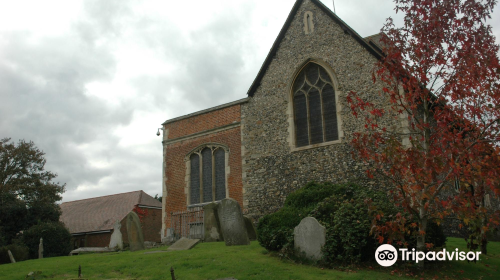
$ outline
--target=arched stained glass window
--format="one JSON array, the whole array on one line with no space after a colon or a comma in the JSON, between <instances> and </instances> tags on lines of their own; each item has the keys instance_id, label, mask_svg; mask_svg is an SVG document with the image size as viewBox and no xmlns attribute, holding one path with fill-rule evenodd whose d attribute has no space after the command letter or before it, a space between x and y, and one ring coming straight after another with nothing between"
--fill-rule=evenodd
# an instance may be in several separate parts
<instances>
[{"instance_id":1,"label":"arched stained glass window","mask_svg":"<svg viewBox=\"0 0 500 280\"><path fill-rule=\"evenodd\" d=\"M293 91L293 102L296 146L299 147L331 141L338 140L338 131L336 106L334 86L330 77L324 68L315 63L308 63L297 76L292 87Z\"/></svg>"},{"instance_id":2,"label":"arched stained glass window","mask_svg":"<svg viewBox=\"0 0 500 280\"><path fill-rule=\"evenodd\" d=\"M213 144L208 144L199 147L188 156L190 162L189 166L190 170L189 180L189 192L190 204L195 204L216 201L226 198L226 150L220 146Z\"/></svg>"}]
</instances>

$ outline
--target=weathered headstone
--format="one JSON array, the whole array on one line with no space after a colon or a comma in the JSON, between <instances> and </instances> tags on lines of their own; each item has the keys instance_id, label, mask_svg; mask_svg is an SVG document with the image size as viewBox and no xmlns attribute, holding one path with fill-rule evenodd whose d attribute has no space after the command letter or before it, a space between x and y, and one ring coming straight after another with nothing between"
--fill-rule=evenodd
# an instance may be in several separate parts
<instances>
[{"instance_id":1,"label":"weathered headstone","mask_svg":"<svg viewBox=\"0 0 500 280\"><path fill-rule=\"evenodd\" d=\"M313 260L317 260L321 259L322 255L321 251L322 247L325 243L326 235L326 228L320 224L315 218L311 217L307 217L302 219L300 223L294 230L294 247L297 253L303 253L308 258Z\"/></svg>"},{"instance_id":2,"label":"weathered headstone","mask_svg":"<svg viewBox=\"0 0 500 280\"><path fill-rule=\"evenodd\" d=\"M229 198L227 198L222 200L218 208L218 215L221 227L222 232L226 246L239 245L249 245L250 243L245 225L245 222L241 210L240 206L236 200Z\"/></svg>"},{"instance_id":3,"label":"weathered headstone","mask_svg":"<svg viewBox=\"0 0 500 280\"><path fill-rule=\"evenodd\" d=\"M245 224L249 240L253 241L257 239L257 236L255 228L252 221L249 217L244 216Z\"/></svg>"},{"instance_id":4,"label":"weathered headstone","mask_svg":"<svg viewBox=\"0 0 500 280\"><path fill-rule=\"evenodd\" d=\"M220 223L217 210L219 205L216 203L211 203L203 206L204 212L204 242L214 242L223 240L223 235L221 229Z\"/></svg>"},{"instance_id":5,"label":"weathered headstone","mask_svg":"<svg viewBox=\"0 0 500 280\"><path fill-rule=\"evenodd\" d=\"M162 241L161 241L163 245L170 245L174 243L176 239L176 236L174 231L173 228L167 228L166 233L166 235L163 239L162 237Z\"/></svg>"},{"instance_id":6,"label":"weathered headstone","mask_svg":"<svg viewBox=\"0 0 500 280\"><path fill-rule=\"evenodd\" d=\"M109 248L113 249L117 248L118 249L123 250L123 240L121 230L121 225L120 221L117 220L114 225L113 233L112 234L110 239Z\"/></svg>"},{"instance_id":7,"label":"weathered headstone","mask_svg":"<svg viewBox=\"0 0 500 280\"><path fill-rule=\"evenodd\" d=\"M43 258L43 250L44 252L43 245L43 238L40 238L39 248L38 253L38 258L41 259Z\"/></svg>"},{"instance_id":8,"label":"weathered headstone","mask_svg":"<svg viewBox=\"0 0 500 280\"><path fill-rule=\"evenodd\" d=\"M144 243L144 239L142 229L138 215L134 212L131 212L127 215L126 220L127 232L130 249L130 251L134 251L143 250L145 249Z\"/></svg>"},{"instance_id":9,"label":"weathered headstone","mask_svg":"<svg viewBox=\"0 0 500 280\"><path fill-rule=\"evenodd\" d=\"M16 263L16 262L13 255L12 254L10 250L8 250L8 253L11 263Z\"/></svg>"},{"instance_id":10,"label":"weathered headstone","mask_svg":"<svg viewBox=\"0 0 500 280\"><path fill-rule=\"evenodd\" d=\"M197 244L199 243L200 239L191 239L183 237L177 241L166 250L169 251L173 251L188 250L192 248Z\"/></svg>"}]
</instances>

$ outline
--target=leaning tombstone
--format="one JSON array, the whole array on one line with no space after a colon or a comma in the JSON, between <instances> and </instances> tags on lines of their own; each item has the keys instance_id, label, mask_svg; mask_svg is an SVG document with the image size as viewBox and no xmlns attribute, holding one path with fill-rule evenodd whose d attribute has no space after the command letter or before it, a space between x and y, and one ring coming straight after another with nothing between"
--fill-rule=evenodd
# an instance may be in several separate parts
<instances>
[{"instance_id":1,"label":"leaning tombstone","mask_svg":"<svg viewBox=\"0 0 500 280\"><path fill-rule=\"evenodd\" d=\"M195 246L200 242L200 239L191 239L183 237L177 241L168 248L167 251L172 251L189 250L193 248Z\"/></svg>"},{"instance_id":2,"label":"leaning tombstone","mask_svg":"<svg viewBox=\"0 0 500 280\"><path fill-rule=\"evenodd\" d=\"M294 230L294 247L297 253L302 254L307 258L313 260L317 260L321 259L322 255L321 250L325 243L326 237L326 228L320 224L315 218L311 217L307 217L302 219L298 226Z\"/></svg>"},{"instance_id":3,"label":"leaning tombstone","mask_svg":"<svg viewBox=\"0 0 500 280\"><path fill-rule=\"evenodd\" d=\"M240 206L236 200L229 198L227 198L222 200L218 208L218 215L224 239L226 246L239 245L249 245L250 243L245 225L245 222L241 210Z\"/></svg>"},{"instance_id":4,"label":"leaning tombstone","mask_svg":"<svg viewBox=\"0 0 500 280\"><path fill-rule=\"evenodd\" d=\"M11 263L16 263L15 259L10 250L8 250L8 253Z\"/></svg>"},{"instance_id":5,"label":"leaning tombstone","mask_svg":"<svg viewBox=\"0 0 500 280\"><path fill-rule=\"evenodd\" d=\"M38 254L38 258L41 259L43 258L43 250L44 252L43 245L43 238L40 238L39 249Z\"/></svg>"},{"instance_id":6,"label":"leaning tombstone","mask_svg":"<svg viewBox=\"0 0 500 280\"><path fill-rule=\"evenodd\" d=\"M115 249L123 250L123 240L121 230L121 225L120 221L117 220L114 225L114 227L113 232L111 236L109 246L107 246L111 249Z\"/></svg>"},{"instance_id":7,"label":"leaning tombstone","mask_svg":"<svg viewBox=\"0 0 500 280\"><path fill-rule=\"evenodd\" d=\"M248 217L244 216L245 225L250 242L251 241L254 241L258 238L257 237L256 231L251 219Z\"/></svg>"},{"instance_id":8,"label":"leaning tombstone","mask_svg":"<svg viewBox=\"0 0 500 280\"><path fill-rule=\"evenodd\" d=\"M138 215L134 212L130 212L127 216L126 219L127 223L126 221L128 239L130 247L130 251L134 251L143 250L145 249L144 243L144 239L142 229Z\"/></svg>"},{"instance_id":9,"label":"leaning tombstone","mask_svg":"<svg viewBox=\"0 0 500 280\"><path fill-rule=\"evenodd\" d=\"M204 214L204 242L213 242L222 241L223 237L217 210L219 205L216 203L211 203L203 206Z\"/></svg>"}]
</instances>

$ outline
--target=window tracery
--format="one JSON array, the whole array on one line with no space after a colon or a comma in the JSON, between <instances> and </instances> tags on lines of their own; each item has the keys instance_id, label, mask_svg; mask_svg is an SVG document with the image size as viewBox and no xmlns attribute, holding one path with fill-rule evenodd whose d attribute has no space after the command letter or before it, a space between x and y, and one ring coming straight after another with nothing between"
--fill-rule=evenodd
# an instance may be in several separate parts
<instances>
[{"instance_id":1,"label":"window tracery","mask_svg":"<svg viewBox=\"0 0 500 280\"><path fill-rule=\"evenodd\" d=\"M186 159L189 160L189 164L188 168L189 174L189 182L188 186L189 190L189 204L195 204L216 201L226 198L226 158L227 148L216 144L207 144L199 147L189 153Z\"/></svg>"},{"instance_id":2,"label":"window tracery","mask_svg":"<svg viewBox=\"0 0 500 280\"><path fill-rule=\"evenodd\" d=\"M324 68L317 64L311 62L305 66L297 76L292 87L293 93L293 103L296 147L300 147L310 145L337 140L339 139L337 116L337 110L334 85L330 77Z\"/></svg>"}]
</instances>

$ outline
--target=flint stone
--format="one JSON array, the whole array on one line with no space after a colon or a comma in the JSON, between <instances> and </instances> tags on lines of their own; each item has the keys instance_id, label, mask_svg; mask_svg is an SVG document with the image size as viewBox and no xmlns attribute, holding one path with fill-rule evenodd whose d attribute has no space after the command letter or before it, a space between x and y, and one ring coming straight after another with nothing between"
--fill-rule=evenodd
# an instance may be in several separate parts
<instances>
[{"instance_id":1,"label":"flint stone","mask_svg":"<svg viewBox=\"0 0 500 280\"><path fill-rule=\"evenodd\" d=\"M128 239L130 247L130 251L132 251L145 250L143 233L142 230L139 217L138 216L135 212L129 212L129 213L126 217L126 222Z\"/></svg>"},{"instance_id":2,"label":"flint stone","mask_svg":"<svg viewBox=\"0 0 500 280\"><path fill-rule=\"evenodd\" d=\"M190 239L183 237L180 239L168 248L167 251L174 251L187 250L192 249L195 245L199 243L200 239Z\"/></svg>"},{"instance_id":3,"label":"flint stone","mask_svg":"<svg viewBox=\"0 0 500 280\"><path fill-rule=\"evenodd\" d=\"M123 240L121 230L121 225L120 221L117 220L114 225L113 233L112 234L110 239L109 248L113 248L112 249L116 248L122 250L123 250Z\"/></svg>"},{"instance_id":4,"label":"flint stone","mask_svg":"<svg viewBox=\"0 0 500 280\"><path fill-rule=\"evenodd\" d=\"M321 259L322 255L321 250L325 243L326 235L326 228L320 224L315 218L311 217L307 217L302 219L300 223L294 230L294 247L297 253L303 253L308 258L313 260L317 260Z\"/></svg>"},{"instance_id":5,"label":"flint stone","mask_svg":"<svg viewBox=\"0 0 500 280\"><path fill-rule=\"evenodd\" d=\"M250 241L248 237L247 231L245 226L245 222L242 214L240 206L236 200L229 198L227 198L222 200L218 208L218 215L224 239L226 246L239 245L250 245Z\"/></svg>"},{"instance_id":6,"label":"flint stone","mask_svg":"<svg viewBox=\"0 0 500 280\"><path fill-rule=\"evenodd\" d=\"M8 250L8 253L11 263L16 263L15 259L10 250Z\"/></svg>"},{"instance_id":7,"label":"flint stone","mask_svg":"<svg viewBox=\"0 0 500 280\"><path fill-rule=\"evenodd\" d=\"M257 239L257 236L255 228L252 221L249 217L244 216L244 219L247 232L249 240L253 241Z\"/></svg>"},{"instance_id":8,"label":"flint stone","mask_svg":"<svg viewBox=\"0 0 500 280\"><path fill-rule=\"evenodd\" d=\"M211 203L203 206L204 212L204 242L215 242L223 240L223 236L218 215L218 208L219 204L215 203Z\"/></svg>"}]
</instances>

